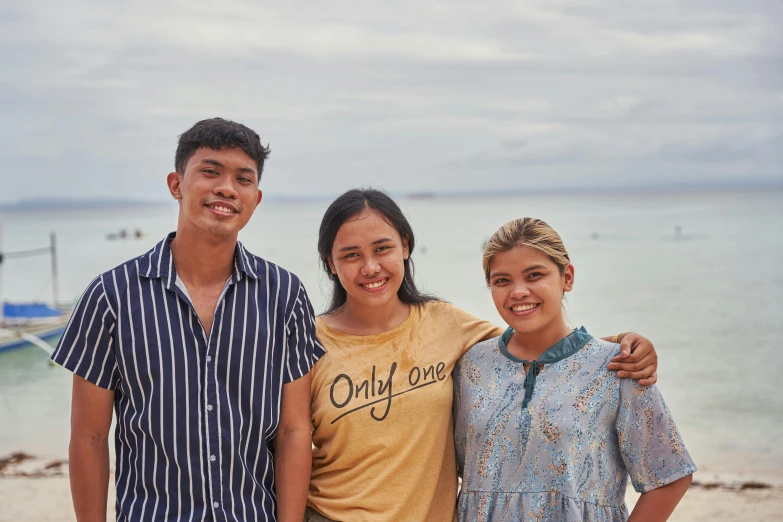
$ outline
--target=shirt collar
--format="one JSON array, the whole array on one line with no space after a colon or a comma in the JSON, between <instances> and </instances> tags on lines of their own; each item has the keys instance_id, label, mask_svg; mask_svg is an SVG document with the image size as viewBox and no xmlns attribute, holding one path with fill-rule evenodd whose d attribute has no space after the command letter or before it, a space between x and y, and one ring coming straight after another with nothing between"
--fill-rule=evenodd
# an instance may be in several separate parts
<instances>
[{"instance_id":1,"label":"shirt collar","mask_svg":"<svg viewBox=\"0 0 783 522\"><path fill-rule=\"evenodd\" d=\"M167 288L172 288L176 280L176 274L170 244L177 232L171 232L151 250L142 257L139 264L139 274L150 279L163 279ZM236 283L245 276L255 279L260 278L251 260L251 256L241 242L237 241L234 256L234 268L232 276L232 282Z\"/></svg>"},{"instance_id":2,"label":"shirt collar","mask_svg":"<svg viewBox=\"0 0 783 522\"><path fill-rule=\"evenodd\" d=\"M525 377L524 386L525 393L522 404L523 409L527 408L533 397L537 377L542 369L542 365L555 363L572 355L585 346L593 337L582 327L574 330L545 351L537 360L531 361L523 360L516 357L508 352L507 343L514 331L510 326L498 341L499 348L502 354L513 361L530 365Z\"/></svg>"},{"instance_id":3,"label":"shirt collar","mask_svg":"<svg viewBox=\"0 0 783 522\"><path fill-rule=\"evenodd\" d=\"M566 336L550 347L538 358L537 362L541 364L551 364L566 358L575 353L586 345L593 338L583 326L574 330ZM501 352L507 357L514 361L527 364L533 362L518 358L510 353L507 348L507 344L514 331L510 326L504 333L499 340L499 347Z\"/></svg>"}]
</instances>

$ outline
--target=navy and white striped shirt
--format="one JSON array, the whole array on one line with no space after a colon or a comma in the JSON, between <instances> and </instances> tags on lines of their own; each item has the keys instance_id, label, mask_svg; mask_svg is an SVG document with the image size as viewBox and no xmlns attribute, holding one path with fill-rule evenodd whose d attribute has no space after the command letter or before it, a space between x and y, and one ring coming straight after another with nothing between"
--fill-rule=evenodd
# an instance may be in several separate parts
<instances>
[{"instance_id":1,"label":"navy and white striped shirt","mask_svg":"<svg viewBox=\"0 0 783 522\"><path fill-rule=\"evenodd\" d=\"M242 244L237 242L233 272L218 302L209 336L204 331L183 285L177 276L169 246L173 233L151 251L95 278L81 297L52 360L98 386L115 391L116 521L274 521L276 517L272 442L277 433L283 385L304 376L324 352L315 335L314 311L298 277L246 251Z\"/></svg>"}]
</instances>

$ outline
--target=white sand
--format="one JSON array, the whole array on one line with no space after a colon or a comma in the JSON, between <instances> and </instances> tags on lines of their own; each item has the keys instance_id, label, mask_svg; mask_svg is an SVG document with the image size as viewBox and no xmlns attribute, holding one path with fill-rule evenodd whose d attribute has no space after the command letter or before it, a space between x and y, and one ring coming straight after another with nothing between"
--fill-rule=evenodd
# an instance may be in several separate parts
<instances>
[{"instance_id":1,"label":"white sand","mask_svg":"<svg viewBox=\"0 0 783 522\"><path fill-rule=\"evenodd\" d=\"M724 489L707 490L700 488L691 488L670 520L674 522L694 522L707 521L714 522L731 521L778 522L783 520L783 488L776 487L770 489L760 490L732 491ZM0 478L0 521L5 522L29 521L44 522L66 522L75 520L70 497L68 477L44 478L8 477ZM109 501L110 507L108 521L113 520L114 493L110 487ZM639 496L631 491L627 497L630 508Z\"/></svg>"},{"instance_id":2,"label":"white sand","mask_svg":"<svg viewBox=\"0 0 783 522\"><path fill-rule=\"evenodd\" d=\"M702 488L692 487L685 496L669 520L671 522L734 522L738 521L769 522L780 522L783 518L783 488L779 487L762 490L748 490L744 491L721 489L706 490ZM630 512L639 495L630 489L626 499Z\"/></svg>"}]
</instances>

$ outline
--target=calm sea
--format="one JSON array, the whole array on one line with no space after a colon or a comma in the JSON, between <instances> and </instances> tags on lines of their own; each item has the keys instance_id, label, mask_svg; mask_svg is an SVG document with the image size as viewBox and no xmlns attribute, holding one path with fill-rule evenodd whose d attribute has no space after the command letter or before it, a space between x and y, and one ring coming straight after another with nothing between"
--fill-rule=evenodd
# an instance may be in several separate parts
<instances>
[{"instance_id":1,"label":"calm sea","mask_svg":"<svg viewBox=\"0 0 783 522\"><path fill-rule=\"evenodd\" d=\"M740 193L677 193L589 195L541 195L478 199L401 200L417 237L416 265L418 282L426 289L478 315L501 323L484 285L480 262L482 242L505 221L526 215L545 219L562 234L576 268L576 285L568 300L568 313L573 325L584 325L595 335L633 330L653 339L660 356L659 385L701 471L780 478L783 468L783 395L780 391L783 329L783 191ZM6 252L46 246L50 230L56 231L59 244L59 298L73 301L95 275L148 250L176 225L176 205L125 208L5 212L3 241ZM31 347L0 354L0 454L21 450L53 458L67 455L69 423L70 373L48 364L43 350ZM319 269L316 248L317 227L328 202L263 204L240 238L252 251L302 276L317 310L323 309L327 284ZM50 263L46 257L6 261L3 272L3 297L12 300L51 299ZM104 237L123 228L143 230L144 238L108 241Z\"/></svg>"}]
</instances>

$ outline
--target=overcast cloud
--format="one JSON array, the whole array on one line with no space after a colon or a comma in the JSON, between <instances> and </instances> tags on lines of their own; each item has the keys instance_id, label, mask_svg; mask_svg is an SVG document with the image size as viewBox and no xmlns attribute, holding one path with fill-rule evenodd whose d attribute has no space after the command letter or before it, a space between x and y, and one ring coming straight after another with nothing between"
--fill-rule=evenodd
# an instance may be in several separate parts
<instances>
[{"instance_id":1,"label":"overcast cloud","mask_svg":"<svg viewBox=\"0 0 783 522\"><path fill-rule=\"evenodd\" d=\"M0 175L0 202L43 197L165 199L165 175L171 169L177 136L198 119L219 115L251 125L273 149L261 186L268 196L334 194L356 185L379 185L396 192L524 189L567 186L618 186L683 183L783 182L783 4L778 0L663 0L631 2L620 0L451 1L400 0L383 2L133 1L70 0L66 2L0 0L0 153L5 167Z\"/></svg>"}]
</instances>

